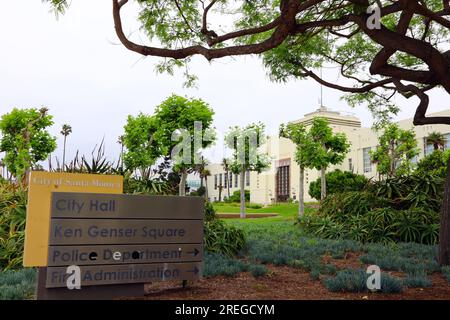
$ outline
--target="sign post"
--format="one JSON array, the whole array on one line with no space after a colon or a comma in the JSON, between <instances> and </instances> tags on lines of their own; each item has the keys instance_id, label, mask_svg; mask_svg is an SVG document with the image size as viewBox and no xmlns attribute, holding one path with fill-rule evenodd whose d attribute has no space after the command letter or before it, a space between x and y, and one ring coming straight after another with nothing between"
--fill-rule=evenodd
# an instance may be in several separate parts
<instances>
[{"instance_id":1,"label":"sign post","mask_svg":"<svg viewBox=\"0 0 450 320\"><path fill-rule=\"evenodd\" d=\"M82 299L111 298L123 296L136 295L134 290L120 290L121 285L137 285L143 291L143 283L174 280L182 281L199 279L202 271L203 249L203 225L204 205L203 198L197 197L154 196L53 192L51 199L51 216L49 229L47 270L39 278L38 299ZM81 289L68 290L67 283L71 274L67 273L68 266L79 266Z\"/></svg>"}]
</instances>

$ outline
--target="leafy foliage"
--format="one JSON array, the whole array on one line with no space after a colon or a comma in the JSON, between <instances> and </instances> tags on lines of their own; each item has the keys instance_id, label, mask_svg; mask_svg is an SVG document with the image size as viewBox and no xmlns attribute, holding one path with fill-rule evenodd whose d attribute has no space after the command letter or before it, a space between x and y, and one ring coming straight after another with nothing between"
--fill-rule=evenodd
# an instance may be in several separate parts
<instances>
[{"instance_id":1,"label":"leafy foliage","mask_svg":"<svg viewBox=\"0 0 450 320\"><path fill-rule=\"evenodd\" d=\"M444 178L446 177L448 160L450 156L450 150L443 151L439 149L438 150L434 150L431 154L427 155L418 162L415 172L417 176L430 174L438 176Z\"/></svg>"},{"instance_id":2,"label":"leafy foliage","mask_svg":"<svg viewBox=\"0 0 450 320\"><path fill-rule=\"evenodd\" d=\"M25 174L26 170L48 157L48 155L56 149L56 138L51 136L46 129L53 124L52 116L47 114L48 109L42 107L40 110L34 109L19 109L15 108L9 113L2 115L0 122L0 130L2 134L0 142L0 152L5 152L4 161L10 173L17 178L21 177Z\"/></svg>"},{"instance_id":3,"label":"leafy foliage","mask_svg":"<svg viewBox=\"0 0 450 320\"><path fill-rule=\"evenodd\" d=\"M31 299L34 294L35 290L36 278L36 270L29 268L15 271L11 271L0 272L0 300L20 300Z\"/></svg>"},{"instance_id":4,"label":"leafy foliage","mask_svg":"<svg viewBox=\"0 0 450 320\"><path fill-rule=\"evenodd\" d=\"M239 229L228 225L223 221L219 219L213 219L205 222L204 227L204 240L205 250L212 252L218 252L226 255L231 257L237 254L240 250L244 248L246 240L243 232Z\"/></svg>"},{"instance_id":5,"label":"leafy foliage","mask_svg":"<svg viewBox=\"0 0 450 320\"><path fill-rule=\"evenodd\" d=\"M381 174L391 178L397 175L406 175L411 173L413 165L411 161L414 157L418 155L419 151L417 147L417 141L413 130L401 130L397 124L389 124L384 129L383 134L379 137L379 141L376 150L371 152L371 158L373 162L377 164L377 171Z\"/></svg>"},{"instance_id":6,"label":"leafy foliage","mask_svg":"<svg viewBox=\"0 0 450 320\"><path fill-rule=\"evenodd\" d=\"M26 210L27 192L21 187L5 183L1 183L0 186L0 270L14 270L22 267L22 256L24 247L25 227Z\"/></svg>"},{"instance_id":7,"label":"leafy foliage","mask_svg":"<svg viewBox=\"0 0 450 320\"><path fill-rule=\"evenodd\" d=\"M240 201L240 190L235 190L231 195L230 197L225 200L225 202L234 203L239 203ZM250 201L250 190L245 190L245 201L248 202Z\"/></svg>"},{"instance_id":8,"label":"leafy foliage","mask_svg":"<svg viewBox=\"0 0 450 320\"><path fill-rule=\"evenodd\" d=\"M203 273L204 277L211 277L220 275L229 276L234 276L237 274L246 270L247 266L245 263L239 260L231 258L225 255L219 253L215 253L205 252L204 260L206 261L204 263L205 267Z\"/></svg>"},{"instance_id":9,"label":"leafy foliage","mask_svg":"<svg viewBox=\"0 0 450 320\"><path fill-rule=\"evenodd\" d=\"M142 177L145 179L149 179L150 172L149 167L154 164L159 157L162 156L162 149L160 143L153 137L158 128L158 125L155 117L140 113L138 116L134 117L129 114L126 125L124 127L125 132L122 140L126 151L124 154L124 163L127 168L132 171L139 169Z\"/></svg>"},{"instance_id":10,"label":"leafy foliage","mask_svg":"<svg viewBox=\"0 0 450 320\"><path fill-rule=\"evenodd\" d=\"M354 173L346 171L344 172L338 169L334 171L326 174L326 186L328 194L333 194L341 192L352 191L359 191L363 190L368 183L368 179L363 175L354 174ZM309 195L313 198L320 200L320 192L321 182L319 177L317 180L310 183L309 188Z\"/></svg>"},{"instance_id":11,"label":"leafy foliage","mask_svg":"<svg viewBox=\"0 0 450 320\"><path fill-rule=\"evenodd\" d=\"M346 269L341 271L338 271L335 277L329 277L324 280L324 285L332 292L368 292L368 289L366 283L369 276L364 270L360 269L356 270L352 269ZM380 291L383 293L397 293L403 291L403 285L401 280L397 278L393 277L385 273L381 273L381 287Z\"/></svg>"},{"instance_id":12,"label":"leafy foliage","mask_svg":"<svg viewBox=\"0 0 450 320\"><path fill-rule=\"evenodd\" d=\"M307 231L317 236L328 238L347 238L364 242L390 242L395 241L416 242L430 244L438 244L439 236L439 215L442 198L444 180L440 177L428 174L399 177L370 183L363 191L354 191L338 193L328 196L322 203L318 214L309 215L300 220L300 225Z\"/></svg>"}]
</instances>

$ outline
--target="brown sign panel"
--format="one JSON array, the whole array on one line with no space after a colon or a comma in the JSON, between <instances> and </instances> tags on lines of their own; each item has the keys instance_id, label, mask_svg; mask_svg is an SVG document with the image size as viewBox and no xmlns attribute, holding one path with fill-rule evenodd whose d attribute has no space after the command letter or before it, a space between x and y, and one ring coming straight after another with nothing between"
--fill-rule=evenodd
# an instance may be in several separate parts
<instances>
[{"instance_id":1,"label":"brown sign panel","mask_svg":"<svg viewBox=\"0 0 450 320\"><path fill-rule=\"evenodd\" d=\"M53 246L49 247L49 255L48 266L88 265L125 264L150 263L173 262L194 262L203 260L203 244L157 244L155 245L113 245L105 246L101 245L89 246Z\"/></svg>"},{"instance_id":2,"label":"brown sign panel","mask_svg":"<svg viewBox=\"0 0 450 320\"><path fill-rule=\"evenodd\" d=\"M121 220L99 219L52 219L50 231L50 245L82 245L105 244L137 244L176 243L202 243L203 239L203 220Z\"/></svg>"},{"instance_id":3,"label":"brown sign panel","mask_svg":"<svg viewBox=\"0 0 450 320\"><path fill-rule=\"evenodd\" d=\"M203 219L204 213L204 199L201 197L158 196L132 195L126 195L75 193L53 192L52 197L51 214L52 218L99 218L122 219L166 219L170 220L185 219Z\"/></svg>"},{"instance_id":4,"label":"brown sign panel","mask_svg":"<svg viewBox=\"0 0 450 320\"><path fill-rule=\"evenodd\" d=\"M132 283L142 283L158 281L183 280L196 280L201 276L202 262L192 262L190 263L173 263L151 264L106 265L94 266L84 266L80 267L81 271L81 287L85 286ZM59 288L67 286L67 279L69 275L66 272L66 267L48 267L47 274L46 288Z\"/></svg>"}]
</instances>

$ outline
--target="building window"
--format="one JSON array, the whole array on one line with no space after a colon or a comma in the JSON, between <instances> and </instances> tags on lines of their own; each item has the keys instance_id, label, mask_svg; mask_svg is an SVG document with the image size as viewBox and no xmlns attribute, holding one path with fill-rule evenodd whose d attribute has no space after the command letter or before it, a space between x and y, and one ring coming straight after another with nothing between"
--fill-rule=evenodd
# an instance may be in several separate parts
<instances>
[{"instance_id":1,"label":"building window","mask_svg":"<svg viewBox=\"0 0 450 320\"><path fill-rule=\"evenodd\" d=\"M431 154L434 150L434 146L432 144L428 144L427 139L428 138L424 138L424 154L425 156Z\"/></svg>"},{"instance_id":2,"label":"building window","mask_svg":"<svg viewBox=\"0 0 450 320\"><path fill-rule=\"evenodd\" d=\"M290 193L290 166L282 166L278 168L277 167L276 180L276 193L277 201L286 201L289 199Z\"/></svg>"},{"instance_id":3,"label":"building window","mask_svg":"<svg viewBox=\"0 0 450 320\"><path fill-rule=\"evenodd\" d=\"M219 186L222 186L222 174L219 174Z\"/></svg>"},{"instance_id":4,"label":"building window","mask_svg":"<svg viewBox=\"0 0 450 320\"><path fill-rule=\"evenodd\" d=\"M224 176L224 187L227 188L228 182L228 173L225 173Z\"/></svg>"},{"instance_id":5,"label":"building window","mask_svg":"<svg viewBox=\"0 0 450 320\"><path fill-rule=\"evenodd\" d=\"M217 190L218 182L218 176L216 173L214 176L214 189Z\"/></svg>"},{"instance_id":6,"label":"building window","mask_svg":"<svg viewBox=\"0 0 450 320\"><path fill-rule=\"evenodd\" d=\"M250 186L250 171L246 171L246 175L245 178L246 182L246 186Z\"/></svg>"},{"instance_id":7,"label":"building window","mask_svg":"<svg viewBox=\"0 0 450 320\"><path fill-rule=\"evenodd\" d=\"M229 185L231 189L233 186L233 175L230 171L229 176Z\"/></svg>"},{"instance_id":8,"label":"building window","mask_svg":"<svg viewBox=\"0 0 450 320\"><path fill-rule=\"evenodd\" d=\"M363 167L364 173L370 173L372 170L372 165L370 156L370 152L371 148L369 147L367 148L363 148Z\"/></svg>"},{"instance_id":9,"label":"building window","mask_svg":"<svg viewBox=\"0 0 450 320\"><path fill-rule=\"evenodd\" d=\"M348 159L349 167L349 171L353 172L353 167L352 158L350 158Z\"/></svg>"},{"instance_id":10,"label":"building window","mask_svg":"<svg viewBox=\"0 0 450 320\"><path fill-rule=\"evenodd\" d=\"M238 176L236 173L234 177L235 179L234 187L237 188L238 186L238 180L239 182Z\"/></svg>"}]
</instances>

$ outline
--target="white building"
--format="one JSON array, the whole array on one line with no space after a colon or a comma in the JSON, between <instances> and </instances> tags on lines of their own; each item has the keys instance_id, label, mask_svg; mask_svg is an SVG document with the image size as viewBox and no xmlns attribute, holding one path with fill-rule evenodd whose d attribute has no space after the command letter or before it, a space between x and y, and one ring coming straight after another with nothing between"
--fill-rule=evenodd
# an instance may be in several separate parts
<instances>
[{"instance_id":1,"label":"white building","mask_svg":"<svg viewBox=\"0 0 450 320\"><path fill-rule=\"evenodd\" d=\"M272 161L270 169L260 174L252 172L246 174L245 188L250 191L251 203L268 204L285 201L290 198L296 200L299 188L299 167L295 162L295 145L288 139L273 136L269 138L266 144L262 147L262 151L267 153L271 157ZM369 178L377 177L376 165L371 162L369 152L377 146L378 140L378 134L370 128L361 127L361 122L357 117L341 114L323 107L314 112L307 114L301 119L293 122L310 125L314 117L327 118L334 132L341 132L345 134L351 145L350 150L341 165L329 167L327 171L338 169L364 175ZM230 194L239 189L239 177L230 173L226 174L222 164L212 164L208 166L211 175L208 179L208 194L210 201L218 201L228 196L228 182L230 189ZM450 147L450 127L445 125L439 125L413 126L411 118L397 122L402 129L414 129L420 150L417 161L433 149L431 145L427 145L426 138L433 131L439 132L447 136L447 147ZM308 194L309 184L321 175L316 169L305 170L305 201L313 201ZM450 109L433 114L435 116L450 116Z\"/></svg>"}]
</instances>

